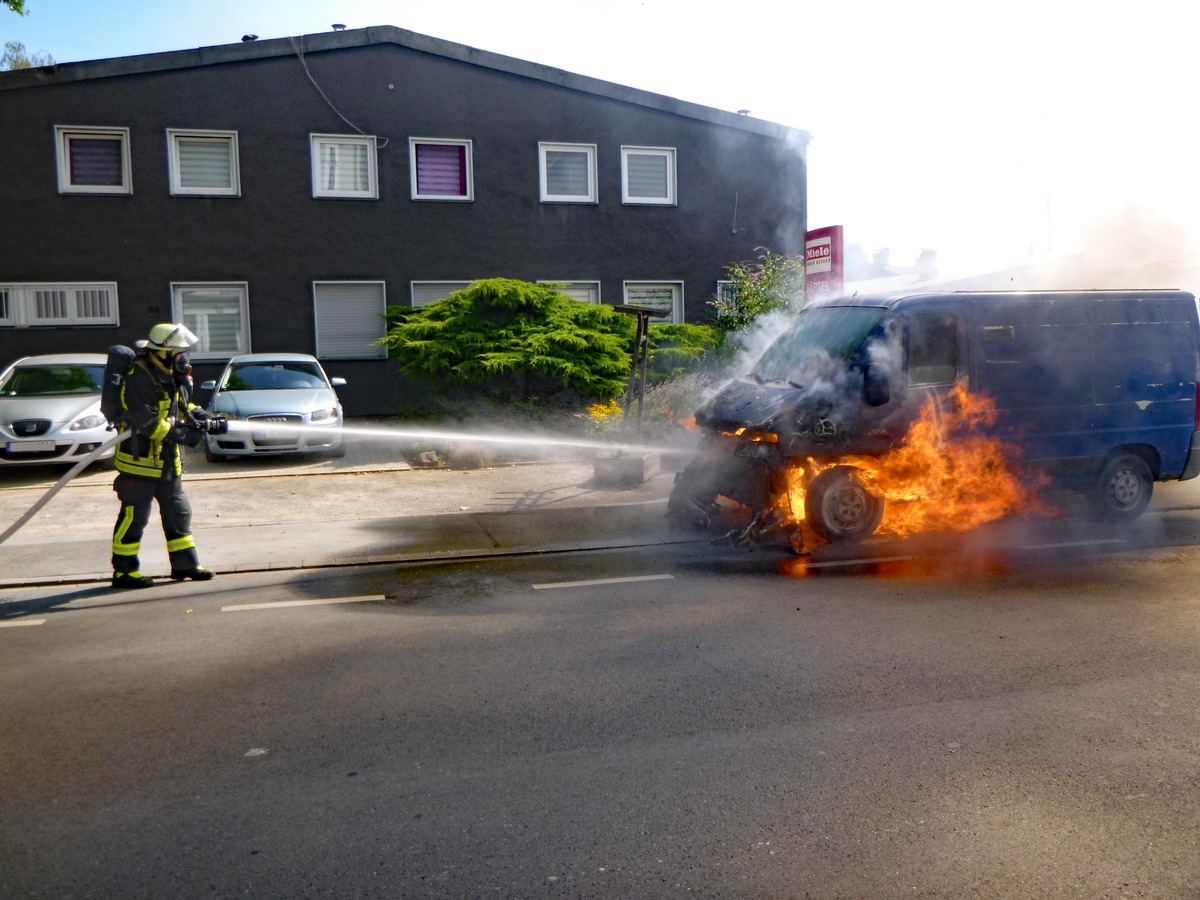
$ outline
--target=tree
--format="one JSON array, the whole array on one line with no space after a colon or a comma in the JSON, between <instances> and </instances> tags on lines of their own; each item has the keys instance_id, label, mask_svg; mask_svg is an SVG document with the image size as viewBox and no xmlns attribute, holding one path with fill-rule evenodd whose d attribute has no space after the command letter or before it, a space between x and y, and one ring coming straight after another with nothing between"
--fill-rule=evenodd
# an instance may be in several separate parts
<instances>
[{"instance_id":1,"label":"tree","mask_svg":"<svg viewBox=\"0 0 1200 900\"><path fill-rule=\"evenodd\" d=\"M500 402L575 405L581 400L605 400L618 396L627 385L635 327L632 319L608 306L585 304L558 292L553 286L501 278L474 281L469 287L425 307L389 307L389 329L384 341L391 357L399 361L401 373L445 394L467 386L469 395Z\"/></svg>"},{"instance_id":2,"label":"tree","mask_svg":"<svg viewBox=\"0 0 1200 900\"><path fill-rule=\"evenodd\" d=\"M0 57L0 71L23 69L54 65L54 60L49 54L39 53L28 54L24 43L13 41L5 42L3 53Z\"/></svg>"},{"instance_id":3,"label":"tree","mask_svg":"<svg viewBox=\"0 0 1200 900\"><path fill-rule=\"evenodd\" d=\"M0 0L2 2L13 11L20 15L25 15L26 11L24 8L24 0Z\"/></svg>"}]
</instances>

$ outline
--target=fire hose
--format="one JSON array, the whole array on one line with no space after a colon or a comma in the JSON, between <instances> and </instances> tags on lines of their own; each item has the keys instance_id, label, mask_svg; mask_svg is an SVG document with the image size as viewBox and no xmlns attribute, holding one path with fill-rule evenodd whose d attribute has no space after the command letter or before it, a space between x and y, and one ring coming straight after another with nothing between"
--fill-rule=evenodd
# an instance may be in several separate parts
<instances>
[{"instance_id":1,"label":"fire hose","mask_svg":"<svg viewBox=\"0 0 1200 900\"><path fill-rule=\"evenodd\" d=\"M133 433L129 430L125 430L99 446L80 459L24 514L6 530L0 536L0 544L4 543L7 539L22 527L39 511L69 482L84 468L107 450L128 437Z\"/></svg>"},{"instance_id":2,"label":"fire hose","mask_svg":"<svg viewBox=\"0 0 1200 900\"><path fill-rule=\"evenodd\" d=\"M85 467L109 449L132 435L132 430L127 429L120 432L87 454L78 461L25 513L0 535L0 544L2 544L22 527ZM201 441L205 433L222 434L228 430L228 421L225 416L211 415L199 420L191 420L196 427L188 428L189 434L194 433ZM196 446L190 438L187 445Z\"/></svg>"}]
</instances>

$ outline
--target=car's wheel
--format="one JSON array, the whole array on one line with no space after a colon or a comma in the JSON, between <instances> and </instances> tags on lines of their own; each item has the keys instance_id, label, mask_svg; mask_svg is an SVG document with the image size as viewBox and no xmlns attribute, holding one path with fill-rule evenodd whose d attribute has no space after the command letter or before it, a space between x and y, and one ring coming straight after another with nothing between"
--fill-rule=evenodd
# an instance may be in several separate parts
<instances>
[{"instance_id":1,"label":"car's wheel","mask_svg":"<svg viewBox=\"0 0 1200 900\"><path fill-rule=\"evenodd\" d=\"M214 452L210 444L206 440L205 447L205 457L208 462L213 463L221 462L227 459L225 455Z\"/></svg>"},{"instance_id":2,"label":"car's wheel","mask_svg":"<svg viewBox=\"0 0 1200 900\"><path fill-rule=\"evenodd\" d=\"M1153 477L1149 466L1144 459L1137 455L1125 453L1114 456L1103 467L1099 478L1092 490L1089 499L1092 513L1095 518L1112 522L1130 522L1139 517L1149 504L1153 491Z\"/></svg>"},{"instance_id":3,"label":"car's wheel","mask_svg":"<svg viewBox=\"0 0 1200 900\"><path fill-rule=\"evenodd\" d=\"M810 526L817 535L829 542L854 542L864 540L874 532L882 518L884 507L883 500L870 492L862 482L858 470L849 466L835 466L821 472L811 480L805 495L805 515Z\"/></svg>"},{"instance_id":4,"label":"car's wheel","mask_svg":"<svg viewBox=\"0 0 1200 900\"><path fill-rule=\"evenodd\" d=\"M344 442L340 442L328 452L329 457L332 458L337 459L345 457L346 453L346 446Z\"/></svg>"}]
</instances>

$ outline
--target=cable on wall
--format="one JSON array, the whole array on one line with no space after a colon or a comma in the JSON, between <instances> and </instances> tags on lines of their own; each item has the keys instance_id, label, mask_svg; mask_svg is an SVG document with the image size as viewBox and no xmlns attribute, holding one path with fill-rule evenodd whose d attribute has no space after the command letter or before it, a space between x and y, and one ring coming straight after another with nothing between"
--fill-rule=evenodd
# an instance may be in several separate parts
<instances>
[{"instance_id":1,"label":"cable on wall","mask_svg":"<svg viewBox=\"0 0 1200 900\"><path fill-rule=\"evenodd\" d=\"M331 101L313 76L305 59L301 44L293 37L289 36L288 39L308 79L329 107L343 122L361 135L374 137L376 149L381 150L389 144L389 138L370 135L345 117ZM303 36L298 40L303 41Z\"/></svg>"}]
</instances>

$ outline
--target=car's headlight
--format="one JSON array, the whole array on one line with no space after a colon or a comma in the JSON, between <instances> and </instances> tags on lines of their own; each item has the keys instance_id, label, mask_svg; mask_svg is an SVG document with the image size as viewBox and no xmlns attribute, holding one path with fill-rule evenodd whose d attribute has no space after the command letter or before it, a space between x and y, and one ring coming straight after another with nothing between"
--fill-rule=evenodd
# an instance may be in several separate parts
<instances>
[{"instance_id":1,"label":"car's headlight","mask_svg":"<svg viewBox=\"0 0 1200 900\"><path fill-rule=\"evenodd\" d=\"M338 410L334 407L313 410L310 415L310 420L313 422L323 421L331 418L335 418Z\"/></svg>"},{"instance_id":2,"label":"car's headlight","mask_svg":"<svg viewBox=\"0 0 1200 900\"><path fill-rule=\"evenodd\" d=\"M68 430L72 431L87 430L96 428L104 425L106 421L105 417L101 415L93 414L81 418L72 423Z\"/></svg>"}]
</instances>

